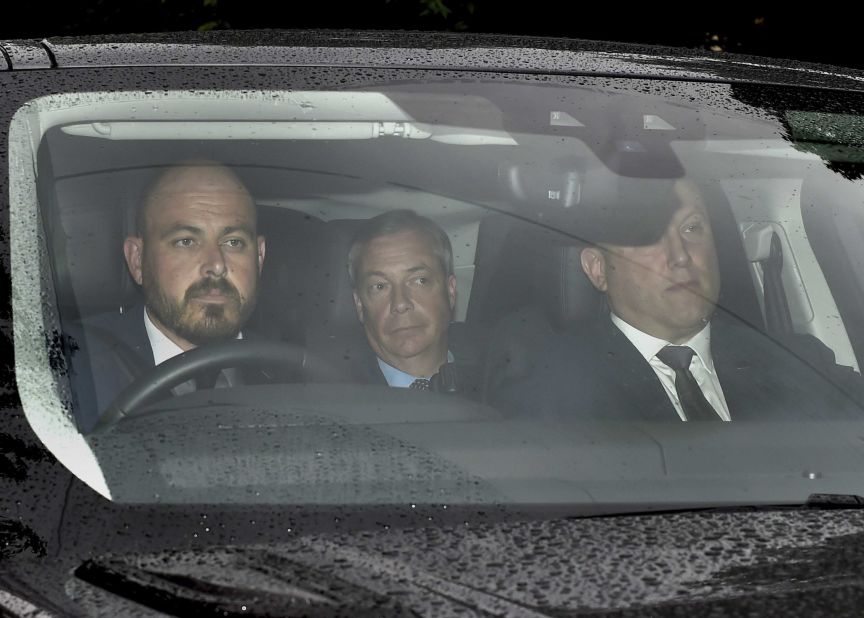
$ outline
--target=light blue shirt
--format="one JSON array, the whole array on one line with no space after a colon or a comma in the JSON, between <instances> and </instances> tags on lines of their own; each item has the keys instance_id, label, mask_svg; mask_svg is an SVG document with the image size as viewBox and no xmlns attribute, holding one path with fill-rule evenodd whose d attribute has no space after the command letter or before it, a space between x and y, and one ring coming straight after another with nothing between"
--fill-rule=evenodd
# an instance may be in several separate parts
<instances>
[{"instance_id":1,"label":"light blue shirt","mask_svg":"<svg viewBox=\"0 0 864 618\"><path fill-rule=\"evenodd\" d=\"M430 379L432 376L414 376L404 372L388 364L379 358L376 357L380 369L390 387L401 388L408 388L417 378ZM448 362L453 362L454 358L451 352L448 351Z\"/></svg>"}]
</instances>

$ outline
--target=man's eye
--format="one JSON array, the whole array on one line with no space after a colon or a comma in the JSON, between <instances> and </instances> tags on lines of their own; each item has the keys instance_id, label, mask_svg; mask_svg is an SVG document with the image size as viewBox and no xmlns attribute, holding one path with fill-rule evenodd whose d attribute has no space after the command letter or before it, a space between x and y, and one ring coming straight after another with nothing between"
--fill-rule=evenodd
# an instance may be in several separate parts
<instances>
[{"instance_id":1,"label":"man's eye","mask_svg":"<svg viewBox=\"0 0 864 618\"><path fill-rule=\"evenodd\" d=\"M369 287L369 291L373 293L377 293L382 291L386 288L386 284L382 282L378 282L376 283L372 283Z\"/></svg>"},{"instance_id":2,"label":"man's eye","mask_svg":"<svg viewBox=\"0 0 864 618\"><path fill-rule=\"evenodd\" d=\"M423 276L416 278L416 282L421 286L426 285L429 283L429 278L424 276Z\"/></svg>"},{"instance_id":3,"label":"man's eye","mask_svg":"<svg viewBox=\"0 0 864 618\"><path fill-rule=\"evenodd\" d=\"M238 238L232 238L225 241L224 240L224 244L230 247L230 248L241 249L245 247L245 240Z\"/></svg>"},{"instance_id":4,"label":"man's eye","mask_svg":"<svg viewBox=\"0 0 864 618\"><path fill-rule=\"evenodd\" d=\"M191 238L182 238L175 240L173 244L177 247L186 248L194 246L195 241Z\"/></svg>"}]
</instances>

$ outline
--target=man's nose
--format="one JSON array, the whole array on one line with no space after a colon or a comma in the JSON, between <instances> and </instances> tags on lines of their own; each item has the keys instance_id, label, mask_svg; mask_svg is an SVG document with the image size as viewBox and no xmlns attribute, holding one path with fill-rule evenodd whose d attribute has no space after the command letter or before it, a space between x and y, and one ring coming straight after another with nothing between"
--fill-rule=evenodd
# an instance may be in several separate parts
<instances>
[{"instance_id":1,"label":"man's nose","mask_svg":"<svg viewBox=\"0 0 864 618\"><path fill-rule=\"evenodd\" d=\"M394 285L393 288L391 303L391 311L394 313L401 314L411 310L414 308L409 289L403 285Z\"/></svg>"},{"instance_id":2,"label":"man's nose","mask_svg":"<svg viewBox=\"0 0 864 618\"><path fill-rule=\"evenodd\" d=\"M202 268L202 275L219 278L224 276L227 270L224 255L220 245L215 245L207 246L203 257Z\"/></svg>"},{"instance_id":3,"label":"man's nose","mask_svg":"<svg viewBox=\"0 0 864 618\"><path fill-rule=\"evenodd\" d=\"M690 264L691 258L686 242L679 233L675 232L669 234L665 237L664 242L668 264L672 267L682 267Z\"/></svg>"}]
</instances>

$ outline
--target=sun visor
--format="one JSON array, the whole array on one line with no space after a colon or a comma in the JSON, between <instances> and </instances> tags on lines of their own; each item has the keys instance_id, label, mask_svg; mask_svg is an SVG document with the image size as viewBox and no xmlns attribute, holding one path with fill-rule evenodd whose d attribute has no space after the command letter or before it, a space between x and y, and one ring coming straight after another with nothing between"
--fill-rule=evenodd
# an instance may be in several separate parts
<instances>
[{"instance_id":1,"label":"sun visor","mask_svg":"<svg viewBox=\"0 0 864 618\"><path fill-rule=\"evenodd\" d=\"M676 179L640 179L597 173L587 177L583 185L583 199L577 213L577 224L581 237L592 243L631 246L641 246L653 244L659 239L680 204L675 192Z\"/></svg>"}]
</instances>

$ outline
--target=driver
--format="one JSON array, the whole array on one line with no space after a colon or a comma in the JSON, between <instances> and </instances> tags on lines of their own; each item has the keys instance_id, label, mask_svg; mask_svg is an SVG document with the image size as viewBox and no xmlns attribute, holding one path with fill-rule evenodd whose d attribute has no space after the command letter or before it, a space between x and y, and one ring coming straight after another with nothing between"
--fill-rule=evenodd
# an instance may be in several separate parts
<instances>
[{"instance_id":1,"label":"driver","mask_svg":"<svg viewBox=\"0 0 864 618\"><path fill-rule=\"evenodd\" d=\"M255 307L258 281L265 257L265 238L258 234L255 202L244 185L228 167L212 161L189 161L168 168L156 178L137 207L134 233L124 240L123 249L129 273L143 293L143 304L118 313L104 314L89 320L82 326L93 383L76 385L80 429L86 433L96 424L100 414L124 387L157 364L198 346L244 338L243 327ZM229 386L242 382L259 381L256 376L241 375L238 370L226 369L213 376L207 387ZM200 377L177 386L173 392L179 395L205 386Z\"/></svg>"}]
</instances>

